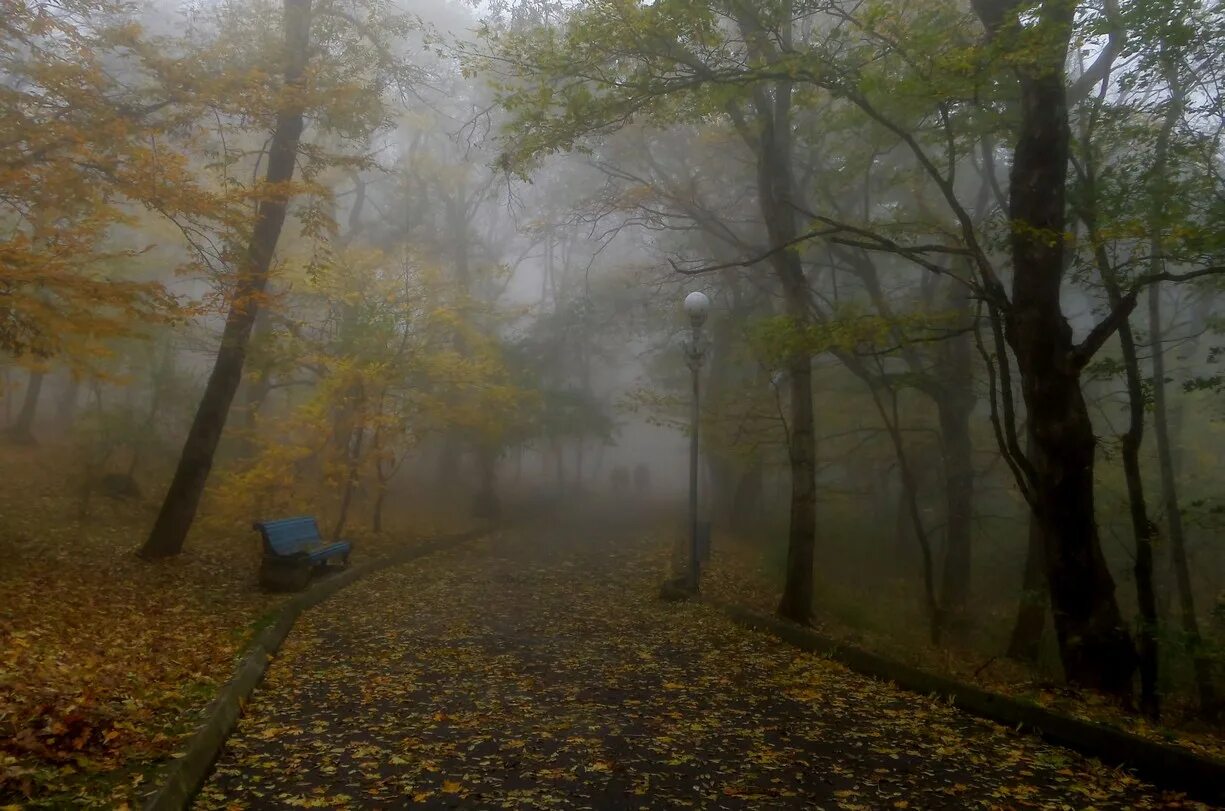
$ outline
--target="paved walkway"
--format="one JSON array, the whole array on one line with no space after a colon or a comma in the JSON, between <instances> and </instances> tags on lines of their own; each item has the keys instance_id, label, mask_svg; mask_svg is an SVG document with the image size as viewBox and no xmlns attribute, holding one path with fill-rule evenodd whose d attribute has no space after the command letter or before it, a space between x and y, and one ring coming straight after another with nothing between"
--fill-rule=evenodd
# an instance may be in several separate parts
<instances>
[{"instance_id":1,"label":"paved walkway","mask_svg":"<svg viewBox=\"0 0 1225 811\"><path fill-rule=\"evenodd\" d=\"M363 580L310 612L295 629L197 803L198 808L774 808L1179 807L1146 785L1069 753L892 688L733 625L702 605L663 605L655 596L665 564L664 546L610 519L587 524L518 529Z\"/></svg>"}]
</instances>

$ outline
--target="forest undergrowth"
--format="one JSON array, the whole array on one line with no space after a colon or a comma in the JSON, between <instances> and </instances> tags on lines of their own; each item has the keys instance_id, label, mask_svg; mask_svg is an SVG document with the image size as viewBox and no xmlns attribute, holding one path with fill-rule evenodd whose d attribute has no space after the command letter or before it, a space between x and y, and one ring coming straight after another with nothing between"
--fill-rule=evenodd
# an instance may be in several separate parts
<instances>
[{"instance_id":1,"label":"forest undergrowth","mask_svg":"<svg viewBox=\"0 0 1225 811\"><path fill-rule=\"evenodd\" d=\"M0 808L77 805L118 808L152 778L155 768L183 746L202 709L232 674L238 656L284 598L258 589L259 540L248 524L204 511L197 527L202 537L175 561L149 563L134 555L156 509L150 500L120 501L94 496L86 518L80 518L80 499L64 480L65 461L47 449L0 448L0 477L10 484L0 491L0 652ZM452 529L441 516L428 519L418 510L410 524L403 513L380 535L354 530L355 560L371 560L412 539Z\"/></svg>"},{"instance_id":2,"label":"forest undergrowth","mask_svg":"<svg viewBox=\"0 0 1225 811\"><path fill-rule=\"evenodd\" d=\"M1225 761L1225 724L1211 725L1198 716L1185 684L1165 694L1163 724L1153 724L1097 693L1073 689L1064 681L1056 663L1043 659L1032 665L1002 655L1010 616L1001 603L999 612L984 607L974 625L948 639L938 648L931 646L923 633L921 596L917 590L897 583L891 589L859 590L819 573L812 625L820 634L898 661L992 691L1034 703L1069 716L1110 725L1158 742L1176 744ZM725 537L703 578L703 592L712 598L771 615L778 605L778 568L760 544L742 537Z\"/></svg>"}]
</instances>

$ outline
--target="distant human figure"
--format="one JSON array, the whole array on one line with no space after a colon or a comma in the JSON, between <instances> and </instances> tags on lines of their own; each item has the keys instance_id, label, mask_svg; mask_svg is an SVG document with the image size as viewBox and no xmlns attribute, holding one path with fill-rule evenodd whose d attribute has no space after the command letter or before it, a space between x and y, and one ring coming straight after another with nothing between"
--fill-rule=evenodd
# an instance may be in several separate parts
<instances>
[{"instance_id":1,"label":"distant human figure","mask_svg":"<svg viewBox=\"0 0 1225 811\"><path fill-rule=\"evenodd\" d=\"M611 481L612 489L615 494L623 494L629 489L629 473L625 467L619 465L614 468L611 473Z\"/></svg>"},{"instance_id":2,"label":"distant human figure","mask_svg":"<svg viewBox=\"0 0 1225 811\"><path fill-rule=\"evenodd\" d=\"M646 495L649 490L650 484L650 468L644 463L639 463L634 467L633 477L634 487L637 494L641 496Z\"/></svg>"}]
</instances>

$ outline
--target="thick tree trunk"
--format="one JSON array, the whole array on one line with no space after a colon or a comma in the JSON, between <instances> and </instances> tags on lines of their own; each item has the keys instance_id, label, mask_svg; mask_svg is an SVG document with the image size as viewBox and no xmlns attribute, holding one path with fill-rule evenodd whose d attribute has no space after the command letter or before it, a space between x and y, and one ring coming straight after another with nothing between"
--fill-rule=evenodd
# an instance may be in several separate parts
<instances>
[{"instance_id":1,"label":"thick tree trunk","mask_svg":"<svg viewBox=\"0 0 1225 811\"><path fill-rule=\"evenodd\" d=\"M1070 139L1064 69L1077 4L1071 0L1047 0L1034 12L1039 30L1021 44L1007 43L1015 57L1020 89L1018 133L1010 177L1011 252L1013 269L1012 294L1006 317L1006 336L1017 362L1036 452L1029 461L1034 507L1042 526L1053 617L1065 672L1069 681L1126 699L1130 696L1137 655L1118 608L1113 579L1103 557L1094 511L1094 468L1096 439L1079 381L1084 360L1073 343L1071 327L1062 313L1060 299L1064 262L1066 221L1065 200ZM1016 13L1028 4L975 0L974 5L989 31L999 34L1015 22Z\"/></svg>"},{"instance_id":2,"label":"thick tree trunk","mask_svg":"<svg viewBox=\"0 0 1225 811\"><path fill-rule=\"evenodd\" d=\"M139 554L151 559L179 554L198 508L233 399L241 381L247 347L288 207L288 183L292 180L300 138L304 127L301 92L310 51L311 0L284 0L285 66L284 96L270 143L267 161L265 197L260 201L245 260L237 274L231 307L226 321L218 354L180 457L179 464L151 532Z\"/></svg>"},{"instance_id":3,"label":"thick tree trunk","mask_svg":"<svg viewBox=\"0 0 1225 811\"><path fill-rule=\"evenodd\" d=\"M21 408L9 432L11 440L20 444L34 444L35 440L32 430L46 374L42 371L30 371Z\"/></svg>"},{"instance_id":4,"label":"thick tree trunk","mask_svg":"<svg viewBox=\"0 0 1225 811\"><path fill-rule=\"evenodd\" d=\"M1043 535L1053 617L1065 671L1069 681L1121 696L1130 695L1136 653L1120 615L1115 593L1115 585L1102 554L1094 510L1093 468L1097 443L1080 387L1078 370L1070 369L1071 330L1061 314L1053 318L1048 308L1028 306L1026 299L1046 286L1038 281L1030 291L1025 283L1014 286L1016 301L1009 325L1010 338L1022 375L1022 388L1034 435L1035 452L1032 458L1035 504ZM1026 278L1018 265L1017 279Z\"/></svg>"},{"instance_id":5,"label":"thick tree trunk","mask_svg":"<svg viewBox=\"0 0 1225 811\"><path fill-rule=\"evenodd\" d=\"M1102 554L1094 513L1092 469L1095 442L1080 395L1067 393L1067 381L1056 381L1054 403L1065 408L1053 409L1050 418L1038 417L1039 449L1035 457L1037 510L1043 536L1053 616L1065 672L1069 681L1123 697L1129 696L1136 662L1133 645L1120 616L1113 581Z\"/></svg>"}]
</instances>

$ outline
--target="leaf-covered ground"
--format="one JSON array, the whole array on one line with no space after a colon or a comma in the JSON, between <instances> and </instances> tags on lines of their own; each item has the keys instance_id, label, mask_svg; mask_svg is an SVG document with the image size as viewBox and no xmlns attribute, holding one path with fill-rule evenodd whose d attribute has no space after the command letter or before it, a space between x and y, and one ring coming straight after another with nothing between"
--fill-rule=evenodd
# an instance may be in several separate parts
<instances>
[{"instance_id":1,"label":"leaf-covered ground","mask_svg":"<svg viewBox=\"0 0 1225 811\"><path fill-rule=\"evenodd\" d=\"M0 807L119 807L144 790L155 766L177 750L218 688L232 675L236 658L261 620L282 598L261 593L255 584L259 555L258 537L240 520L218 520L207 514L180 558L150 564L133 555L153 519L153 502L117 503L96 497L87 520L78 521L78 500L60 472L71 467L45 451L4 448L0 450L0 591ZM359 561L381 553L379 539L365 538L357 551ZM381 542L404 544L407 533ZM422 535L434 529L431 525L417 526Z\"/></svg>"},{"instance_id":2,"label":"leaf-covered ground","mask_svg":"<svg viewBox=\"0 0 1225 811\"><path fill-rule=\"evenodd\" d=\"M978 632L967 639L951 633L939 649L928 642L927 621L912 581L872 590L846 583L819 582L814 622L820 634L923 669L1038 704L1066 715L1114 726L1161 743L1179 745L1200 754L1225 761L1225 724L1206 722L1198 711L1198 704L1187 692L1168 689L1163 698L1163 725L1152 724L1136 713L1129 713L1098 693L1071 689L1063 680L1055 650L1048 651L1052 661L1038 668L1000 656L1008 638L986 633L987 624L1009 631L1015 616L1015 597L1010 593L998 602L979 594L980 602L1002 604L1002 614L979 607ZM770 572L760 545L724 536L719 539L719 552L703 579L707 596L769 614L777 603L778 576ZM840 591L844 601L829 598ZM1167 649L1178 642L1166 640Z\"/></svg>"},{"instance_id":3,"label":"leaf-covered ground","mask_svg":"<svg viewBox=\"0 0 1225 811\"><path fill-rule=\"evenodd\" d=\"M851 672L731 624L701 604L666 605L655 599L667 556L666 544L631 531L610 515L599 520L514 530L377 575L342 592L304 617L261 686L198 802L201 808L256 808L475 807L571 808L652 807L751 808L1182 807L1180 800L1117 771Z\"/></svg>"}]
</instances>

